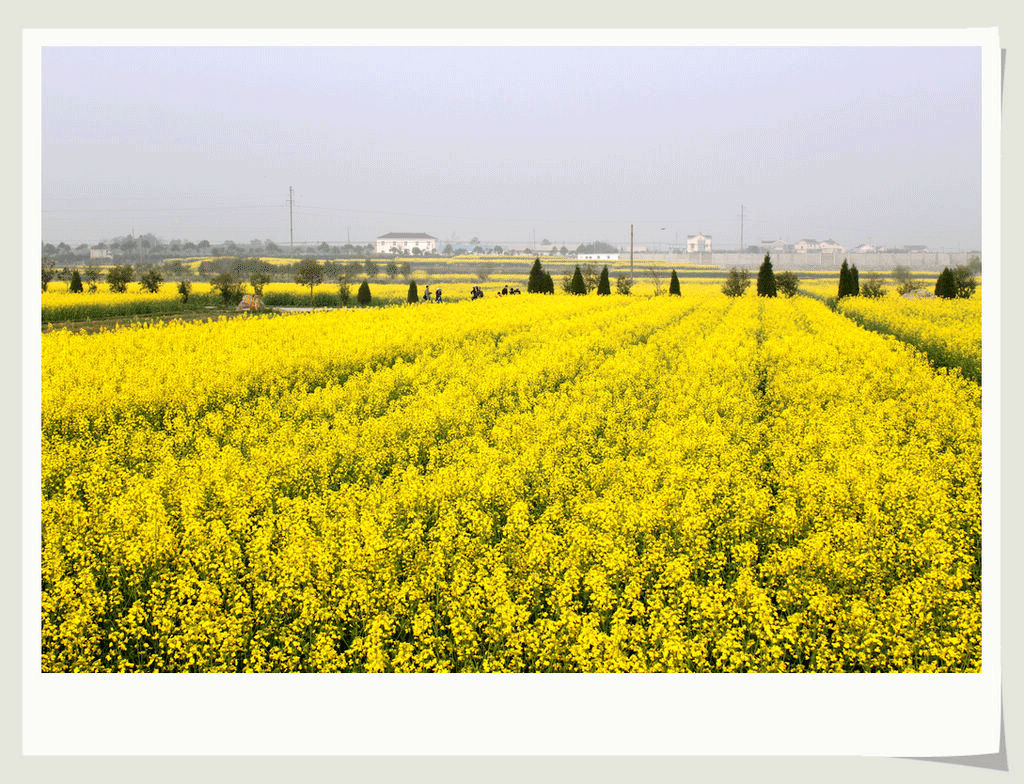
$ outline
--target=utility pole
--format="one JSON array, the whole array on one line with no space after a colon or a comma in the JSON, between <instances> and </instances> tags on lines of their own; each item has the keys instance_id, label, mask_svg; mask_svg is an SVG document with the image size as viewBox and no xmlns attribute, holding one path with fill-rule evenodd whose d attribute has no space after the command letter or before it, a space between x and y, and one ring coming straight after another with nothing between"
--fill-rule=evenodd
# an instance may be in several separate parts
<instances>
[{"instance_id":1,"label":"utility pole","mask_svg":"<svg viewBox=\"0 0 1024 784\"><path fill-rule=\"evenodd\" d=\"M744 205L741 204L741 211L740 240L740 252L742 253L744 249L743 239L744 217Z\"/></svg>"},{"instance_id":2,"label":"utility pole","mask_svg":"<svg viewBox=\"0 0 1024 784\"><path fill-rule=\"evenodd\" d=\"M633 265L634 257L633 245L634 229L633 224L631 224L630 229L630 279L632 280L634 277L634 269Z\"/></svg>"},{"instance_id":3,"label":"utility pole","mask_svg":"<svg viewBox=\"0 0 1024 784\"><path fill-rule=\"evenodd\" d=\"M294 242L293 219L293 207L294 203L293 192L293 187L289 185L289 209L290 231L290 250L294 256Z\"/></svg>"}]
</instances>

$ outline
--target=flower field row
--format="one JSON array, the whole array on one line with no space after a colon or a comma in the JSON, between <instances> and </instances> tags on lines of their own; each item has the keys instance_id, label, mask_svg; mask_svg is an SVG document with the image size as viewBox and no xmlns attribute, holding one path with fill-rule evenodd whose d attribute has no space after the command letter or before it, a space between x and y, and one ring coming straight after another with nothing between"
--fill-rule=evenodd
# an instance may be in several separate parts
<instances>
[{"instance_id":1,"label":"flower field row","mask_svg":"<svg viewBox=\"0 0 1024 784\"><path fill-rule=\"evenodd\" d=\"M977 295L969 299L933 299L909 300L890 298L871 300L860 297L843 299L838 305L839 311L863 326L876 331L890 334L912 345L924 353L938 366L959 370L966 377L980 383L982 372L981 296Z\"/></svg>"},{"instance_id":2,"label":"flower field row","mask_svg":"<svg viewBox=\"0 0 1024 784\"><path fill-rule=\"evenodd\" d=\"M935 366L959 371L967 378L981 384L981 287L970 299L908 299L892 294L876 299L860 297L837 298L837 285L817 282L800 286L802 292L823 302L867 329L894 336L924 353ZM925 282L922 287L929 291L934 285L934 280Z\"/></svg>"},{"instance_id":3,"label":"flower field row","mask_svg":"<svg viewBox=\"0 0 1024 784\"><path fill-rule=\"evenodd\" d=\"M212 291L209 283L193 282L188 304L183 304L177 290L177 283L161 283L158 293L143 291L136 283L126 293L112 293L106 283L99 284L96 292L69 293L66 283L51 284L50 290L42 293L41 313L42 323L50 323L153 314L171 314L189 310L223 307L222 299L216 291ZM303 307L311 305L309 288L295 283L275 282L265 284L263 300L268 307ZM408 287L406 283L384 280L370 284L376 304L396 304L405 302ZM317 307L340 307L338 283L315 285L313 303ZM468 298L472 283L446 288L445 295L450 298ZM353 300L358 284L350 286ZM252 286L244 285L245 293L252 293Z\"/></svg>"},{"instance_id":4,"label":"flower field row","mask_svg":"<svg viewBox=\"0 0 1024 784\"><path fill-rule=\"evenodd\" d=\"M188 304L183 304L177 290L177 283L166 282L161 284L158 292L152 293L142 290L139 284L132 284L128 292L112 293L106 283L98 284L96 292L70 293L65 282L54 282L41 296L41 319L44 324L145 315L173 314L182 312L223 307L222 299L207 282L193 282ZM435 291L440 286L447 301L469 300L473 286L480 285L487 296L495 296L504 286L517 287L525 294L528 277L527 273L504 273L481 281L476 274L457 272L415 274L420 297L428 284ZM265 285L263 299L266 307L307 307L311 305L309 288L292 282L273 282ZM405 304L408 291L408 282L383 276L370 283L373 305ZM341 307L338 282L320 284L314 287L312 305L319 308ZM655 294L658 286L648 277L638 277L632 293L641 296ZM698 287L720 285L720 279L709 279L685 284ZM350 283L350 297L353 302L359 286ZM660 281L662 292L667 289L668 277ZM243 287L244 293L253 293L252 287L246 283ZM562 295L560 277L556 285L556 293Z\"/></svg>"},{"instance_id":5,"label":"flower field row","mask_svg":"<svg viewBox=\"0 0 1024 784\"><path fill-rule=\"evenodd\" d=\"M711 288L671 298L522 297L514 308L493 299L441 307L355 310L188 325L177 323L89 335L59 332L43 335L42 669L57 671L974 671L980 667L980 391L957 375L938 373L902 343L861 329L812 300L727 299Z\"/></svg>"}]
</instances>

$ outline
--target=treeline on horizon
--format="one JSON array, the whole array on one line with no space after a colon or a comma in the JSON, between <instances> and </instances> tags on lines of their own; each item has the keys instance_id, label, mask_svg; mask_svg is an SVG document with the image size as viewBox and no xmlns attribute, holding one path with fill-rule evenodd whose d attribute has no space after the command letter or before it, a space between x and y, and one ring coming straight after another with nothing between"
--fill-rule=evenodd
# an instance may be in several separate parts
<instances>
[{"instance_id":1,"label":"treeline on horizon","mask_svg":"<svg viewBox=\"0 0 1024 784\"><path fill-rule=\"evenodd\" d=\"M205 239L197 242L178 240L164 241L152 234L144 234L137 237L128 235L92 245L83 242L73 247L65 242L42 244L41 257L58 265L108 261L114 263L151 264L163 263L169 260L201 256L247 258L301 258L335 259L415 257L442 257L460 253L512 255L603 253L618 253L620 248L605 242L596 241L579 244L574 250L564 245L558 246L546 241L534 248L513 251L501 245L481 244L476 237L465 243L447 243L434 252L425 252L418 249L404 252L377 252L374 243L358 244L331 244L324 242L314 245L306 244L299 248L283 246L271 240L253 240L243 244L228 240L220 243L212 243ZM91 259L92 249L111 250L112 259Z\"/></svg>"}]
</instances>

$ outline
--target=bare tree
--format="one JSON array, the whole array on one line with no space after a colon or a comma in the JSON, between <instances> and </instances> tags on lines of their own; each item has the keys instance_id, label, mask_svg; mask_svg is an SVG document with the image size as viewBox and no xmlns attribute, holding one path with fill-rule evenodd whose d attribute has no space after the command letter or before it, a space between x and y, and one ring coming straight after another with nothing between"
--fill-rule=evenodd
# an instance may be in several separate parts
<instances>
[{"instance_id":1,"label":"bare tree","mask_svg":"<svg viewBox=\"0 0 1024 784\"><path fill-rule=\"evenodd\" d=\"M664 290L664 285L659 275L659 271L655 268L649 268L648 274L654 284L655 290L655 296L659 296L663 294Z\"/></svg>"}]
</instances>

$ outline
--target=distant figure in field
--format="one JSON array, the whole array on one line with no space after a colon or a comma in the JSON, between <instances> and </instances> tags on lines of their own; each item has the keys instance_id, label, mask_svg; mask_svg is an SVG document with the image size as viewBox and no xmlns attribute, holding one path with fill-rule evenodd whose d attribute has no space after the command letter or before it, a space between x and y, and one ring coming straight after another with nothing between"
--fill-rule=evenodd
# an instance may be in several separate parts
<instances>
[{"instance_id":1,"label":"distant figure in field","mask_svg":"<svg viewBox=\"0 0 1024 784\"><path fill-rule=\"evenodd\" d=\"M501 292L501 296L505 296L509 294L509 288L506 284L506 286L504 286Z\"/></svg>"},{"instance_id":2,"label":"distant figure in field","mask_svg":"<svg viewBox=\"0 0 1024 784\"><path fill-rule=\"evenodd\" d=\"M435 297L435 301L439 304L442 300L442 291L439 287L436 291Z\"/></svg>"},{"instance_id":3,"label":"distant figure in field","mask_svg":"<svg viewBox=\"0 0 1024 784\"><path fill-rule=\"evenodd\" d=\"M429 284L424 287L424 291L423 300L428 303L431 299L431 295L429 287Z\"/></svg>"},{"instance_id":4,"label":"distant figure in field","mask_svg":"<svg viewBox=\"0 0 1024 784\"><path fill-rule=\"evenodd\" d=\"M473 299L483 298L484 293L479 285L473 286L472 295Z\"/></svg>"}]
</instances>

